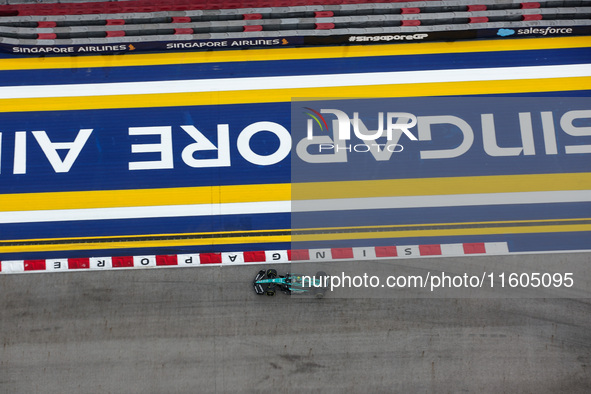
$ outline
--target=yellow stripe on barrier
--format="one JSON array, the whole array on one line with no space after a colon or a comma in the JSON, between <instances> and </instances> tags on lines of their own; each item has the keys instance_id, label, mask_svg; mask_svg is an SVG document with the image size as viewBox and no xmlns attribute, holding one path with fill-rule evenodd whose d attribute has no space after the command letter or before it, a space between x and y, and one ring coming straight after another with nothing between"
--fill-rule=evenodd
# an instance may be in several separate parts
<instances>
[{"instance_id":1,"label":"yellow stripe on barrier","mask_svg":"<svg viewBox=\"0 0 591 394\"><path fill-rule=\"evenodd\" d=\"M500 175L484 176L352 181L303 183L293 184L274 184L211 186L176 188L61 192L5 194L0 195L0 212L46 210L100 208L203 204L215 204L251 202L352 198L465 194L498 193L571 190L588 190L591 186L591 173L562 173L555 174Z\"/></svg>"},{"instance_id":2,"label":"yellow stripe on barrier","mask_svg":"<svg viewBox=\"0 0 591 394\"><path fill-rule=\"evenodd\" d=\"M329 182L299 183L292 185L292 200L304 200L375 197L444 195L494 193L528 192L539 191L582 190L591 190L591 173L563 173L559 174L496 175L487 176L453 177L381 180L372 180Z\"/></svg>"},{"instance_id":3,"label":"yellow stripe on barrier","mask_svg":"<svg viewBox=\"0 0 591 394\"><path fill-rule=\"evenodd\" d=\"M129 249L134 248L173 247L215 245L244 244L255 244L291 242L291 235L258 235L250 236L246 234L240 237L232 236L220 236L210 233L208 237L196 239L144 240L130 240L106 242L93 242L91 241L80 243L81 242L70 243L64 242L53 244L6 245L0 244L0 253L39 252L79 250Z\"/></svg>"},{"instance_id":4,"label":"yellow stripe on barrier","mask_svg":"<svg viewBox=\"0 0 591 394\"><path fill-rule=\"evenodd\" d=\"M443 96L524 93L587 90L591 90L591 77L567 77L561 78L510 80L473 81L379 85L351 86L289 89L277 89L184 93L176 93L71 97L0 99L0 112L56 111L102 109L147 108L262 103L289 102L293 99L304 98L308 100L363 98L422 97Z\"/></svg>"},{"instance_id":5,"label":"yellow stripe on barrier","mask_svg":"<svg viewBox=\"0 0 591 394\"><path fill-rule=\"evenodd\" d=\"M591 224L583 224L553 225L541 225L537 226L533 225L498 227L461 228L447 229L425 229L375 232L357 232L337 233L315 234L305 234L292 236L291 242L327 241L334 240L372 239L420 237L454 236L477 235L514 234L549 233L578 232L591 231Z\"/></svg>"},{"instance_id":6,"label":"yellow stripe on barrier","mask_svg":"<svg viewBox=\"0 0 591 394\"><path fill-rule=\"evenodd\" d=\"M197 187L150 189L61 192L6 194L0 195L0 212L18 211L72 209L99 208L174 205L231 203L240 202L283 201L291 199L291 184L263 184L256 185L209 186Z\"/></svg>"},{"instance_id":7,"label":"yellow stripe on barrier","mask_svg":"<svg viewBox=\"0 0 591 394\"><path fill-rule=\"evenodd\" d=\"M254 244L288 242L303 242L360 239L377 239L392 238L394 243L396 238L448 236L508 234L553 233L591 231L590 217L578 219L568 219L569 224L560 224L564 219L491 222L442 223L430 224L386 226L373 226L330 228L298 229L307 233L291 235L286 234L287 230L262 230L238 232L224 232L173 234L152 234L147 236L105 237L91 237L4 241L0 241L0 253L43 252L66 250L92 250L138 248L167 247L239 244ZM391 227L392 231L384 230ZM169 236L175 238L165 239Z\"/></svg>"},{"instance_id":8,"label":"yellow stripe on barrier","mask_svg":"<svg viewBox=\"0 0 591 394\"><path fill-rule=\"evenodd\" d=\"M153 54L136 54L87 56L51 57L38 57L11 59L0 59L0 70L53 69L69 69L117 67L148 66L203 63L269 61L286 60L343 58L435 54L470 52L468 53L486 52L534 50L589 47L589 37L557 37L555 38L538 38L509 40L485 40L446 42L433 42L377 45L298 48L251 49L245 50L189 52L176 52Z\"/></svg>"},{"instance_id":9,"label":"yellow stripe on barrier","mask_svg":"<svg viewBox=\"0 0 591 394\"><path fill-rule=\"evenodd\" d=\"M500 228L513 226L518 227L522 226L565 225L562 222L568 221L570 225L588 224L586 223L571 223L574 222L590 222L591 218L570 218L568 219L542 219L520 220L486 221L439 223L406 224L390 225L377 225L355 226L333 227L323 227L313 228L293 229L294 233L300 231L321 233L324 232L328 233L363 232L368 232L375 231L380 232L390 230L393 232L397 232L406 230L411 231L421 231L426 228L430 229L456 229L485 227L494 228ZM299 234L294 234L293 237L300 236Z\"/></svg>"}]
</instances>

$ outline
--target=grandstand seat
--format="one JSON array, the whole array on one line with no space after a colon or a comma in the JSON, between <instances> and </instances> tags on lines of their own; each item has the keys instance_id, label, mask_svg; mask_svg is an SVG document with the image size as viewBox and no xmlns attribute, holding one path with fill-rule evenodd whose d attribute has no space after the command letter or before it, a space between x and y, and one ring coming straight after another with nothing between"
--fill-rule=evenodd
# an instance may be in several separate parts
<instances>
[{"instance_id":1,"label":"grandstand seat","mask_svg":"<svg viewBox=\"0 0 591 394\"><path fill-rule=\"evenodd\" d=\"M484 23L489 22L489 18L487 17L482 16L480 17L470 17L469 19L469 23Z\"/></svg>"},{"instance_id":2,"label":"grandstand seat","mask_svg":"<svg viewBox=\"0 0 591 394\"><path fill-rule=\"evenodd\" d=\"M314 17L317 18L332 17L334 16L334 12L332 11L315 11L314 13Z\"/></svg>"},{"instance_id":3,"label":"grandstand seat","mask_svg":"<svg viewBox=\"0 0 591 394\"><path fill-rule=\"evenodd\" d=\"M191 21L192 21L190 17L172 17L172 23L191 23Z\"/></svg>"},{"instance_id":4,"label":"grandstand seat","mask_svg":"<svg viewBox=\"0 0 591 394\"><path fill-rule=\"evenodd\" d=\"M335 28L335 24L333 23L316 23L315 25L316 30L330 30Z\"/></svg>"},{"instance_id":5,"label":"grandstand seat","mask_svg":"<svg viewBox=\"0 0 591 394\"><path fill-rule=\"evenodd\" d=\"M543 15L541 14L525 14L527 15L522 15L522 20L525 21L530 21L541 20L543 19Z\"/></svg>"},{"instance_id":6,"label":"grandstand seat","mask_svg":"<svg viewBox=\"0 0 591 394\"><path fill-rule=\"evenodd\" d=\"M536 2L528 2L524 3L521 3L521 8L524 9L531 9L540 8L540 3Z\"/></svg>"},{"instance_id":7,"label":"grandstand seat","mask_svg":"<svg viewBox=\"0 0 591 394\"><path fill-rule=\"evenodd\" d=\"M57 23L52 21L38 21L37 23L37 27L40 28L53 28L57 26Z\"/></svg>"},{"instance_id":8,"label":"grandstand seat","mask_svg":"<svg viewBox=\"0 0 591 394\"><path fill-rule=\"evenodd\" d=\"M123 19L109 19L107 20L106 21L106 25L110 25L108 26L115 25L125 25L125 20Z\"/></svg>"},{"instance_id":9,"label":"grandstand seat","mask_svg":"<svg viewBox=\"0 0 591 394\"><path fill-rule=\"evenodd\" d=\"M54 33L41 33L37 35L37 39L42 40L52 40L57 38L57 35Z\"/></svg>"},{"instance_id":10,"label":"grandstand seat","mask_svg":"<svg viewBox=\"0 0 591 394\"><path fill-rule=\"evenodd\" d=\"M122 37L126 35L125 31L106 31L106 37Z\"/></svg>"},{"instance_id":11,"label":"grandstand seat","mask_svg":"<svg viewBox=\"0 0 591 394\"><path fill-rule=\"evenodd\" d=\"M485 11L487 10L487 6L485 5L468 5L467 10L469 12Z\"/></svg>"},{"instance_id":12,"label":"grandstand seat","mask_svg":"<svg viewBox=\"0 0 591 394\"><path fill-rule=\"evenodd\" d=\"M243 27L243 31L246 32L254 32L261 31L263 30L263 26L259 25L247 25Z\"/></svg>"},{"instance_id":13,"label":"grandstand seat","mask_svg":"<svg viewBox=\"0 0 591 394\"><path fill-rule=\"evenodd\" d=\"M3 36L12 39L57 39L56 45L62 45L58 40L65 39L71 40L129 36L153 37L147 40L166 40L166 35L193 34L237 33L266 31L265 36L272 36L271 32L297 30L299 35L305 35L310 30L355 29L372 29L369 34L374 34L376 28L395 33L402 31L398 27L419 27L415 31L435 31L443 26L500 22L524 26L533 25L527 22L545 20L541 24L574 19L581 25L590 18L589 13L591 0L578 0L523 2L499 2L474 0L472 5L467 1L445 2L384 0L182 0L127 0L119 1L0 5L0 21L2 17L18 16L14 22L6 18L3 25L16 28ZM202 10L219 10L223 12L159 14L149 14L157 11L170 10ZM69 26L83 27L88 25L89 29L57 30L58 34L30 31L36 28L45 29L60 28ZM50 18L17 19L28 15L67 15L57 21L36 21ZM98 14L97 18L80 18L73 15ZM100 26L123 26L112 32ZM252 10L239 11L222 11L253 6ZM309 6L305 8L293 8L296 6ZM474 25L473 30L483 27ZM329 7L338 3L340 7Z\"/></svg>"}]
</instances>

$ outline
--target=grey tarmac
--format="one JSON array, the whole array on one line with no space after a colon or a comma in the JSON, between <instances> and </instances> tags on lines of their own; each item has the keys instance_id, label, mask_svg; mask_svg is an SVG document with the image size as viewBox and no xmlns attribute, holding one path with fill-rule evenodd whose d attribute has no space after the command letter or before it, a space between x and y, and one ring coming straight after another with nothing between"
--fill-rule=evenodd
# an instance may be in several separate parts
<instances>
[{"instance_id":1,"label":"grey tarmac","mask_svg":"<svg viewBox=\"0 0 591 394\"><path fill-rule=\"evenodd\" d=\"M274 297L255 295L251 284L256 271L269 265L211 267L41 274L0 275L0 337L0 393L345 393L514 393L591 393L591 292L563 293L560 298L545 293L543 298L498 298L484 292L481 298L436 298L429 295L405 297L353 297L331 292L324 299L302 298L278 294ZM416 259L374 262L331 263L332 273L345 267L353 272L412 273L421 265L452 269L459 259ZM557 255L464 258L460 260L498 269L507 264L530 267ZM591 266L589 252L559 257L583 266ZM280 272L296 267L285 264L273 266ZM298 264L297 270L310 268Z\"/></svg>"}]
</instances>

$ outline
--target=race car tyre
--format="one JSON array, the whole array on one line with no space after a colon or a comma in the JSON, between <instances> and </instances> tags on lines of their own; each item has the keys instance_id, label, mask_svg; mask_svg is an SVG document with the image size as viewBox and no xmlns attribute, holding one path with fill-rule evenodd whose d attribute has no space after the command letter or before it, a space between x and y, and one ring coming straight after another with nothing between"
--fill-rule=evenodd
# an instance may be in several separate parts
<instances>
[{"instance_id":1,"label":"race car tyre","mask_svg":"<svg viewBox=\"0 0 591 394\"><path fill-rule=\"evenodd\" d=\"M269 279L273 279L277 277L277 271L274 269L271 269L267 270L267 276Z\"/></svg>"},{"instance_id":2,"label":"race car tyre","mask_svg":"<svg viewBox=\"0 0 591 394\"><path fill-rule=\"evenodd\" d=\"M324 277L329 276L323 271L318 271L316 274L316 279L318 279L322 281L324 284L324 279L322 278L326 278Z\"/></svg>"},{"instance_id":3,"label":"race car tyre","mask_svg":"<svg viewBox=\"0 0 591 394\"><path fill-rule=\"evenodd\" d=\"M315 289L314 294L316 298L323 298L325 294L326 290L326 286L325 279L323 278L327 277L327 275L324 271L318 271L316 274L315 278L316 280L320 280L322 285L324 285L323 287L317 288Z\"/></svg>"},{"instance_id":4,"label":"race car tyre","mask_svg":"<svg viewBox=\"0 0 591 394\"><path fill-rule=\"evenodd\" d=\"M275 295L275 291L273 290L267 290L266 292L267 296L273 296Z\"/></svg>"},{"instance_id":5,"label":"race car tyre","mask_svg":"<svg viewBox=\"0 0 591 394\"><path fill-rule=\"evenodd\" d=\"M328 279L325 279L329 276L323 271L318 271L316 274L315 279L320 280L322 285L322 289L325 290L327 286L326 287Z\"/></svg>"}]
</instances>

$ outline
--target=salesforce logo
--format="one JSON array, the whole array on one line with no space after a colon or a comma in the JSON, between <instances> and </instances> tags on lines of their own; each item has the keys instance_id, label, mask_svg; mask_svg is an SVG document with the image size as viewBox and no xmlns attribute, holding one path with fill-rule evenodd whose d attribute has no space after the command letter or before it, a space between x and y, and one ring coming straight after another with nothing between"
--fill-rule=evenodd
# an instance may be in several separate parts
<instances>
[{"instance_id":1,"label":"salesforce logo","mask_svg":"<svg viewBox=\"0 0 591 394\"><path fill-rule=\"evenodd\" d=\"M515 34L515 30L511 29L506 29L502 28L498 30L497 35L503 37L509 36Z\"/></svg>"}]
</instances>

